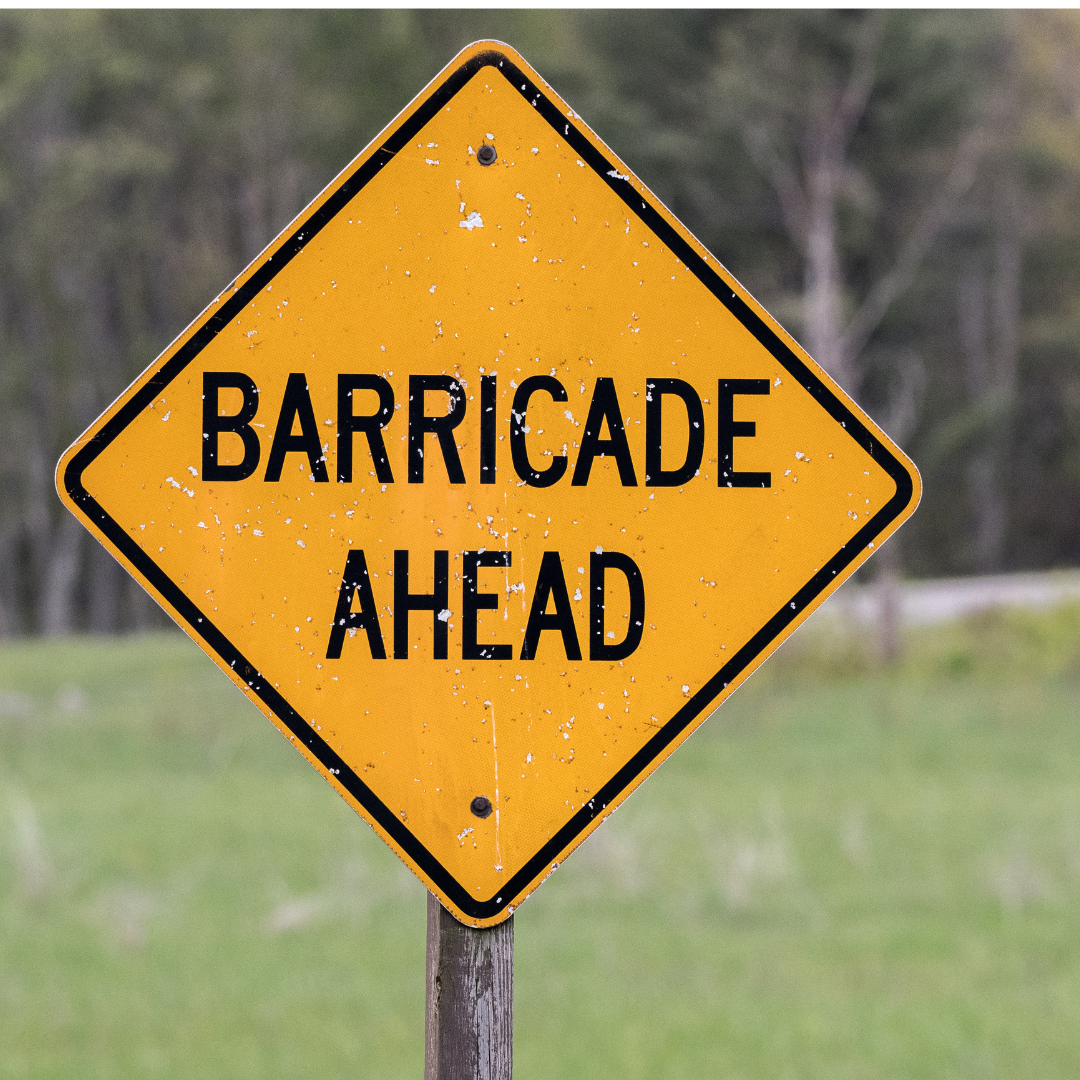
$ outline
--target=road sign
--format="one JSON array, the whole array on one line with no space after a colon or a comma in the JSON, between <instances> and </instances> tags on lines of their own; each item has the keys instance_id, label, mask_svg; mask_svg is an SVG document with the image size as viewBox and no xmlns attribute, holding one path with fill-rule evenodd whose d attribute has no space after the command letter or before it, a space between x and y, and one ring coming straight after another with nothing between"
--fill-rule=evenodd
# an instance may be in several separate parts
<instances>
[{"instance_id":1,"label":"road sign","mask_svg":"<svg viewBox=\"0 0 1080 1080\"><path fill-rule=\"evenodd\" d=\"M914 510L920 481L912 464L511 48L490 41L468 47L208 308L61 459L57 484L67 505L458 917L477 926L499 923Z\"/></svg>"}]
</instances>

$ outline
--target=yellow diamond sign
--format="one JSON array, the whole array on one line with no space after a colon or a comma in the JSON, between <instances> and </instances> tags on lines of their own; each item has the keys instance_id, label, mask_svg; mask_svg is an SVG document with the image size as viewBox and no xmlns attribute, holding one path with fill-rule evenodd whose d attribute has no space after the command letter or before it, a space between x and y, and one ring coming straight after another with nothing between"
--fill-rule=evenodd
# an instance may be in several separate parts
<instances>
[{"instance_id":1,"label":"yellow diamond sign","mask_svg":"<svg viewBox=\"0 0 1080 1080\"><path fill-rule=\"evenodd\" d=\"M460 920L483 926L501 921L915 509L920 482L912 464L511 48L487 41L468 47L269 247L66 453L57 470L63 500Z\"/></svg>"}]
</instances>

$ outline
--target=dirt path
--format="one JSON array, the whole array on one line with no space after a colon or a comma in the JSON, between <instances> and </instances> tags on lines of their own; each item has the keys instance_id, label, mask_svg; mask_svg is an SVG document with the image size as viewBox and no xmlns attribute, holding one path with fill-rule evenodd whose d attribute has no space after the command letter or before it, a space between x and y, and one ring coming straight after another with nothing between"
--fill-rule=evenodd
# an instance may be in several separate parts
<instances>
[{"instance_id":1,"label":"dirt path","mask_svg":"<svg viewBox=\"0 0 1080 1080\"><path fill-rule=\"evenodd\" d=\"M939 623L992 607L1012 607L1045 608L1072 601L1080 601L1080 569L1046 572L909 582L899 585L901 622L909 626ZM878 600L874 586L847 584L824 604L820 612L845 617L861 623L871 623L877 618Z\"/></svg>"}]
</instances>

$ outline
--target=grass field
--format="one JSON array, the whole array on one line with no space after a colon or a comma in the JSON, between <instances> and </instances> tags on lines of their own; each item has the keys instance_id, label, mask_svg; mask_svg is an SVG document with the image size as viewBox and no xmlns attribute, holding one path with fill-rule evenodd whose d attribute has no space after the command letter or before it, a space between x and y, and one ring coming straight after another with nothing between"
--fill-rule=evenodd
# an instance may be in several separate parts
<instances>
[{"instance_id":1,"label":"grass field","mask_svg":"<svg viewBox=\"0 0 1080 1080\"><path fill-rule=\"evenodd\" d=\"M989 1078L1080 1077L1080 612L1038 617L997 617L918 636L900 669L877 673L850 642L809 627L744 687L516 915L516 1076L530 1078ZM0 1077L418 1078L422 1075L424 895L421 885L184 637L165 635L134 640L7 644L0 649Z\"/></svg>"}]
</instances>

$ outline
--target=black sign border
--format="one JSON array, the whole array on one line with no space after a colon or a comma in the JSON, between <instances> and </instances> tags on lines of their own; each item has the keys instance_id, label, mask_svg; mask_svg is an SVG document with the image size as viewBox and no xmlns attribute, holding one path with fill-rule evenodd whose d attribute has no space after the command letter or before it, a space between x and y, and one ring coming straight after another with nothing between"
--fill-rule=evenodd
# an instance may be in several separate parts
<instances>
[{"instance_id":1,"label":"black sign border","mask_svg":"<svg viewBox=\"0 0 1080 1080\"><path fill-rule=\"evenodd\" d=\"M905 466L849 409L634 187L618 175L617 169L561 109L505 54L494 48L478 54L453 71L227 300L216 309L176 352L70 460L62 479L68 495L206 644L276 716L460 911L470 918L490 920L514 902L530 883L554 865L564 850L663 753L762 652L907 508L913 496L913 482ZM754 337L883 468L897 485L895 495L712 677L489 900L474 899L300 715L86 490L81 477L92 462L269 283L477 73L488 67L496 69L622 201L628 209L666 245Z\"/></svg>"}]
</instances>

